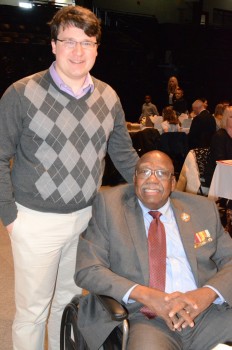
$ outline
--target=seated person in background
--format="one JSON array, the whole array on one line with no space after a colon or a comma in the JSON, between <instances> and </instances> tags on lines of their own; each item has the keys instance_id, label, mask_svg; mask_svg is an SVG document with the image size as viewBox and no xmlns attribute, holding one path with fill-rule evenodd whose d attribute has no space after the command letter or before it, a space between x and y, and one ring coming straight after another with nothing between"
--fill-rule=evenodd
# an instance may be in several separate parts
<instances>
[{"instance_id":1,"label":"seated person in background","mask_svg":"<svg viewBox=\"0 0 232 350\"><path fill-rule=\"evenodd\" d=\"M173 102L173 108L178 116L182 114L183 113L188 113L187 106L187 102L184 97L184 93L183 89L182 89L178 87L175 91L175 98Z\"/></svg>"},{"instance_id":2,"label":"seated person in background","mask_svg":"<svg viewBox=\"0 0 232 350\"><path fill-rule=\"evenodd\" d=\"M224 105L220 103L221 104L217 104L215 108L214 116L216 123L216 130L219 130L221 127L221 122L223 115L223 111L225 110L226 106L224 106Z\"/></svg>"},{"instance_id":3,"label":"seated person in background","mask_svg":"<svg viewBox=\"0 0 232 350\"><path fill-rule=\"evenodd\" d=\"M191 125L188 136L189 138L189 147L190 149L199 148L205 148L210 146L211 139L213 135L216 131L216 124L215 119L206 109L204 104L201 100L197 100L193 102L192 107L193 111L196 115L193 119Z\"/></svg>"},{"instance_id":4,"label":"seated person in background","mask_svg":"<svg viewBox=\"0 0 232 350\"><path fill-rule=\"evenodd\" d=\"M178 119L176 115L176 112L174 111L172 106L168 106L163 109L162 114L163 118L163 122L161 124L163 132L177 132L181 130Z\"/></svg>"},{"instance_id":5,"label":"seated person in background","mask_svg":"<svg viewBox=\"0 0 232 350\"><path fill-rule=\"evenodd\" d=\"M228 106L230 107L225 108L221 122L221 128L214 135L211 140L209 156L208 161L206 165L205 172L205 179L207 186L211 186L210 185L216 165L216 160L227 160L232 159L232 106ZM228 186L232 186L229 183Z\"/></svg>"},{"instance_id":6,"label":"seated person in background","mask_svg":"<svg viewBox=\"0 0 232 350\"><path fill-rule=\"evenodd\" d=\"M150 95L146 95L145 98L145 102L142 106L142 111L139 121L141 123L145 126L150 127L154 127L154 124L151 119L150 116L159 115L159 113L156 106L151 102L151 97Z\"/></svg>"},{"instance_id":7,"label":"seated person in background","mask_svg":"<svg viewBox=\"0 0 232 350\"><path fill-rule=\"evenodd\" d=\"M232 342L232 277L232 240L223 230L215 203L207 198L175 191L174 169L171 159L165 154L159 151L153 151L143 155L137 163L134 179L134 185L126 185L100 192L94 201L92 218L88 228L80 237L78 249L75 280L77 285L97 294L108 295L126 305L129 313L130 330L127 350L162 350L166 349L179 350L209 350L219 343ZM118 323L112 321L102 307L91 304L95 295L89 294L80 303L79 327L91 349L96 350L112 330ZM150 242L158 236L163 243ZM157 246L158 252L152 250ZM84 313L85 320L81 320Z\"/></svg>"}]
</instances>

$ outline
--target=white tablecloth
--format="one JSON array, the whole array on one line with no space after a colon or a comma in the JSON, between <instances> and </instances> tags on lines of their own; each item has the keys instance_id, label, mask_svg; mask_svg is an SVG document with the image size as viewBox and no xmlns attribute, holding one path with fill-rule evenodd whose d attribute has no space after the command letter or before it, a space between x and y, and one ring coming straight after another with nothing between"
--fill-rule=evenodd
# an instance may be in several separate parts
<instances>
[{"instance_id":1,"label":"white tablecloth","mask_svg":"<svg viewBox=\"0 0 232 350\"><path fill-rule=\"evenodd\" d=\"M209 197L215 200L219 197L230 199L232 200L232 160L226 160L224 161L217 161L217 163L211 183L208 196Z\"/></svg>"}]
</instances>

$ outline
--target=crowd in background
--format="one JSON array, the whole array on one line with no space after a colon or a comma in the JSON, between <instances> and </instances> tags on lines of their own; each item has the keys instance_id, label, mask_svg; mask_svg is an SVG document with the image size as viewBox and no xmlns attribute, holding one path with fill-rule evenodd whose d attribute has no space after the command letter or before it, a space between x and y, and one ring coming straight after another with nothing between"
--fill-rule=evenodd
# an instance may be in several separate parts
<instances>
[{"instance_id":1,"label":"crowd in background","mask_svg":"<svg viewBox=\"0 0 232 350\"><path fill-rule=\"evenodd\" d=\"M199 97L189 105L185 96L184 92L175 76L171 76L168 80L166 94L166 101L160 113L156 105L159 99L157 98L153 104L151 95L146 95L139 120L143 128L149 127L153 127L158 130L161 135L166 133L181 132L185 131L187 133L188 145L189 150L204 150L208 153L204 171L204 179L206 187L209 188L212 180L217 160L225 160L232 159L232 107L229 100L226 99L218 101L215 107L209 108L207 97ZM224 201L222 205L231 206L231 201ZM160 128L158 129L157 118L161 118ZM184 128L187 121L189 128Z\"/></svg>"}]
</instances>

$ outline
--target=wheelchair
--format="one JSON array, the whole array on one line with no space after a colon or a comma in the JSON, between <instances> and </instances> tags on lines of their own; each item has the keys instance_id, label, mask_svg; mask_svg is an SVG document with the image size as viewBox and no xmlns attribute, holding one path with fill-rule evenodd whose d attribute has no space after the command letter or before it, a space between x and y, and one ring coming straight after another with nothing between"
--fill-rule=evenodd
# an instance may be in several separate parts
<instances>
[{"instance_id":1,"label":"wheelchair","mask_svg":"<svg viewBox=\"0 0 232 350\"><path fill-rule=\"evenodd\" d=\"M78 310L80 299L84 296L80 295L75 295L72 299L69 304L67 304L63 312L61 323L60 338L60 350L91 350L87 345L77 326L78 316ZM119 303L114 299L110 297L106 296L101 296L97 295L97 300L101 303L104 308L110 315L112 320L122 322L122 327L116 327L102 345L100 350L126 350L127 343L128 339L129 327L127 318L128 314L127 310Z\"/></svg>"}]
</instances>

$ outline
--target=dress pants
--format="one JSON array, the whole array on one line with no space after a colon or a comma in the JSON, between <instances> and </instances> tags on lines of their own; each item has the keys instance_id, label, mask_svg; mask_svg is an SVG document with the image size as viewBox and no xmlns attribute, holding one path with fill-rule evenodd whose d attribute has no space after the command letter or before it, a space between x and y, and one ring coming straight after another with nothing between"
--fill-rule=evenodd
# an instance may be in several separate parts
<instances>
[{"instance_id":1,"label":"dress pants","mask_svg":"<svg viewBox=\"0 0 232 350\"><path fill-rule=\"evenodd\" d=\"M76 253L79 236L86 228L91 216L91 206L70 214L57 214L34 211L17 204L18 210L18 216L14 223L13 230L10 235L13 255L15 274L15 293L16 313L12 328L13 344L13 350L43 350L46 325L49 316L48 329L48 336L49 350L57 350L61 348L59 342L61 317L64 308L74 295L81 293L81 289L76 286L73 278L75 270L76 257Z\"/></svg>"},{"instance_id":2,"label":"dress pants","mask_svg":"<svg viewBox=\"0 0 232 350\"><path fill-rule=\"evenodd\" d=\"M225 302L223 305L219 305L213 304L195 319L195 326L192 328L188 327L179 332L180 331L171 331L163 320L159 317L149 320L144 317L138 316L130 320L130 326L128 350L172 350L211 350L219 343L228 343L232 344L232 309Z\"/></svg>"}]
</instances>

